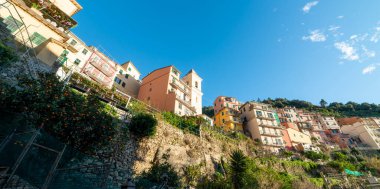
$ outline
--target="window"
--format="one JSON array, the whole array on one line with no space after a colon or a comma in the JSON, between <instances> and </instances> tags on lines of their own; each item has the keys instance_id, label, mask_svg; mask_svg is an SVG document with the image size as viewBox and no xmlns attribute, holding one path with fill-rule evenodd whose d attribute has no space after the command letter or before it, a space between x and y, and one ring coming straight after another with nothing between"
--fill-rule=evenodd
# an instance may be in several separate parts
<instances>
[{"instance_id":1,"label":"window","mask_svg":"<svg viewBox=\"0 0 380 189\"><path fill-rule=\"evenodd\" d=\"M263 115L261 111L256 111L257 118L258 117L262 117Z\"/></svg>"},{"instance_id":2,"label":"window","mask_svg":"<svg viewBox=\"0 0 380 189\"><path fill-rule=\"evenodd\" d=\"M221 112L222 116L224 115L224 112Z\"/></svg>"},{"instance_id":3,"label":"window","mask_svg":"<svg viewBox=\"0 0 380 189\"><path fill-rule=\"evenodd\" d=\"M102 63L102 68L106 70L110 69L109 68L109 65L105 63L103 65Z\"/></svg>"},{"instance_id":4,"label":"window","mask_svg":"<svg viewBox=\"0 0 380 189\"><path fill-rule=\"evenodd\" d=\"M87 49L83 49L82 52L82 54L86 55L88 52L88 50Z\"/></svg>"},{"instance_id":5,"label":"window","mask_svg":"<svg viewBox=\"0 0 380 189\"><path fill-rule=\"evenodd\" d=\"M149 90L151 93L152 89L152 88L150 88Z\"/></svg>"},{"instance_id":6,"label":"window","mask_svg":"<svg viewBox=\"0 0 380 189\"><path fill-rule=\"evenodd\" d=\"M196 80L195 85L195 87L198 88L198 82Z\"/></svg>"},{"instance_id":7,"label":"window","mask_svg":"<svg viewBox=\"0 0 380 189\"><path fill-rule=\"evenodd\" d=\"M126 86L125 82L122 82L122 87L125 87Z\"/></svg>"},{"instance_id":8,"label":"window","mask_svg":"<svg viewBox=\"0 0 380 189\"><path fill-rule=\"evenodd\" d=\"M182 109L182 105L183 104L179 103L178 108L181 109Z\"/></svg>"},{"instance_id":9,"label":"window","mask_svg":"<svg viewBox=\"0 0 380 189\"><path fill-rule=\"evenodd\" d=\"M119 73L122 74L123 74L123 70L119 70Z\"/></svg>"},{"instance_id":10,"label":"window","mask_svg":"<svg viewBox=\"0 0 380 189\"><path fill-rule=\"evenodd\" d=\"M77 65L79 65L81 61L82 60L77 59L73 62Z\"/></svg>"},{"instance_id":11,"label":"window","mask_svg":"<svg viewBox=\"0 0 380 189\"><path fill-rule=\"evenodd\" d=\"M222 122L225 123L225 121L226 120L222 119Z\"/></svg>"},{"instance_id":12,"label":"window","mask_svg":"<svg viewBox=\"0 0 380 189\"><path fill-rule=\"evenodd\" d=\"M7 25L7 29L10 30L11 33L13 33L17 30L22 26L22 22L18 21L18 20L11 16L8 16L3 22Z\"/></svg>"},{"instance_id":13,"label":"window","mask_svg":"<svg viewBox=\"0 0 380 189\"><path fill-rule=\"evenodd\" d=\"M117 77L115 77L114 81L119 84L121 83L121 80Z\"/></svg>"},{"instance_id":14,"label":"window","mask_svg":"<svg viewBox=\"0 0 380 189\"><path fill-rule=\"evenodd\" d=\"M129 66L128 71L131 71L131 68Z\"/></svg>"},{"instance_id":15,"label":"window","mask_svg":"<svg viewBox=\"0 0 380 189\"><path fill-rule=\"evenodd\" d=\"M127 80L129 76L129 74L126 74L125 77Z\"/></svg>"},{"instance_id":16,"label":"window","mask_svg":"<svg viewBox=\"0 0 380 189\"><path fill-rule=\"evenodd\" d=\"M31 36L30 38L31 42L37 46L41 44L45 41L46 41L46 37L45 39L43 36L36 32L34 32Z\"/></svg>"},{"instance_id":17,"label":"window","mask_svg":"<svg viewBox=\"0 0 380 189\"><path fill-rule=\"evenodd\" d=\"M268 117L270 118L274 118L272 113L268 113Z\"/></svg>"},{"instance_id":18,"label":"window","mask_svg":"<svg viewBox=\"0 0 380 189\"><path fill-rule=\"evenodd\" d=\"M70 43L70 45L75 46L77 43L77 41L73 39Z\"/></svg>"},{"instance_id":19,"label":"window","mask_svg":"<svg viewBox=\"0 0 380 189\"><path fill-rule=\"evenodd\" d=\"M97 78L102 81L103 81L104 77L104 75L102 74L98 74Z\"/></svg>"},{"instance_id":20,"label":"window","mask_svg":"<svg viewBox=\"0 0 380 189\"><path fill-rule=\"evenodd\" d=\"M150 101L150 97L147 97L147 101Z\"/></svg>"}]
</instances>

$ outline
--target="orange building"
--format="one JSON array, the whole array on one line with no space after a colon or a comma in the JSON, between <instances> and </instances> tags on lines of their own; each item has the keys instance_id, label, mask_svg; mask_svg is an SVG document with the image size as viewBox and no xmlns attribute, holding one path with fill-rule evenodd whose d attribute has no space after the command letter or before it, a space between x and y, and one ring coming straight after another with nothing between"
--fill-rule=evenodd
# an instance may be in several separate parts
<instances>
[{"instance_id":1,"label":"orange building","mask_svg":"<svg viewBox=\"0 0 380 189\"><path fill-rule=\"evenodd\" d=\"M189 71L182 79L180 76L181 73L173 66L168 66L155 70L143 78L141 86L139 90L138 99L162 111L169 111L175 113L179 115L189 115L189 116L202 114L202 101L201 82L202 80L194 70Z\"/></svg>"}]
</instances>

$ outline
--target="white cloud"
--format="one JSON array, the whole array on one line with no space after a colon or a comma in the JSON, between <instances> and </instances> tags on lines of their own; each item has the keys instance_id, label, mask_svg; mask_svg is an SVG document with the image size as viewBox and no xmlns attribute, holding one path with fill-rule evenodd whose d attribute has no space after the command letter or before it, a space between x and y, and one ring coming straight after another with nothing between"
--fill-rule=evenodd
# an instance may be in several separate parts
<instances>
[{"instance_id":1,"label":"white cloud","mask_svg":"<svg viewBox=\"0 0 380 189\"><path fill-rule=\"evenodd\" d=\"M372 64L373 65L370 65L366 67L362 70L362 74L364 74L364 75L373 73L376 69L376 66Z\"/></svg>"},{"instance_id":2,"label":"white cloud","mask_svg":"<svg viewBox=\"0 0 380 189\"><path fill-rule=\"evenodd\" d=\"M302 9L304 13L309 13L312 7L317 5L319 2L317 1L313 1L308 3L302 8L304 9Z\"/></svg>"},{"instance_id":3,"label":"white cloud","mask_svg":"<svg viewBox=\"0 0 380 189\"><path fill-rule=\"evenodd\" d=\"M355 48L349 44L345 42L338 42L334 44L334 45L337 49L341 51L342 54L341 59L343 59L351 61L359 60L359 55L357 53Z\"/></svg>"},{"instance_id":4,"label":"white cloud","mask_svg":"<svg viewBox=\"0 0 380 189\"><path fill-rule=\"evenodd\" d=\"M376 52L371 50L369 50L364 46L362 46L362 50L363 50L365 56L369 58L375 57L376 56Z\"/></svg>"},{"instance_id":5,"label":"white cloud","mask_svg":"<svg viewBox=\"0 0 380 189\"><path fill-rule=\"evenodd\" d=\"M311 31L309 36L303 36L302 39L305 40L309 40L313 42L322 42L326 41L327 37L327 36L318 30L314 30L312 31Z\"/></svg>"},{"instance_id":6,"label":"white cloud","mask_svg":"<svg viewBox=\"0 0 380 189\"><path fill-rule=\"evenodd\" d=\"M333 35L334 37L338 37L344 35L343 33L338 30L341 28L340 26L330 25L328 29L328 31L330 31Z\"/></svg>"},{"instance_id":7,"label":"white cloud","mask_svg":"<svg viewBox=\"0 0 380 189\"><path fill-rule=\"evenodd\" d=\"M345 16L341 15L336 18L338 19L343 19L344 17Z\"/></svg>"},{"instance_id":8,"label":"white cloud","mask_svg":"<svg viewBox=\"0 0 380 189\"><path fill-rule=\"evenodd\" d=\"M380 40L380 27L376 27L375 29L376 31L375 32L371 37L370 41L376 43Z\"/></svg>"}]
</instances>

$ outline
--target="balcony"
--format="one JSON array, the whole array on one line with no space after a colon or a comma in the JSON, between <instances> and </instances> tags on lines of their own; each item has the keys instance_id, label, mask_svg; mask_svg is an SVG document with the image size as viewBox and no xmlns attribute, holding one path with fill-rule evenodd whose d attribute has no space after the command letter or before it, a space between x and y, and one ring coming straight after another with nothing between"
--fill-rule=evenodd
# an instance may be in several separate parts
<instances>
[{"instance_id":1,"label":"balcony","mask_svg":"<svg viewBox=\"0 0 380 189\"><path fill-rule=\"evenodd\" d=\"M113 68L107 63L101 60L97 60L91 59L89 62L95 67L107 76L110 77L114 76L112 75L117 71ZM106 65L108 66L105 66Z\"/></svg>"},{"instance_id":2,"label":"balcony","mask_svg":"<svg viewBox=\"0 0 380 189\"><path fill-rule=\"evenodd\" d=\"M66 31L73 27L77 25L77 22L48 0L23 0L23 1L28 7L33 8L36 12L38 14L42 16L45 20L49 22L60 30L62 31Z\"/></svg>"},{"instance_id":3,"label":"balcony","mask_svg":"<svg viewBox=\"0 0 380 189\"><path fill-rule=\"evenodd\" d=\"M275 119L273 116L272 118L263 116L261 115L259 116L258 114L257 117L258 119L271 120L275 120Z\"/></svg>"},{"instance_id":4,"label":"balcony","mask_svg":"<svg viewBox=\"0 0 380 189\"><path fill-rule=\"evenodd\" d=\"M263 145L270 146L279 147L281 147L285 144L281 143L273 142L263 141Z\"/></svg>"},{"instance_id":5,"label":"balcony","mask_svg":"<svg viewBox=\"0 0 380 189\"><path fill-rule=\"evenodd\" d=\"M282 134L280 133L274 133L262 131L260 131L260 134L264 136L275 137L282 137Z\"/></svg>"},{"instance_id":6,"label":"balcony","mask_svg":"<svg viewBox=\"0 0 380 189\"><path fill-rule=\"evenodd\" d=\"M187 85L183 84L181 85L180 83L179 85L180 81L176 80L171 80L170 83L173 87L180 90L184 93L186 94L190 94L190 89Z\"/></svg>"},{"instance_id":7,"label":"balcony","mask_svg":"<svg viewBox=\"0 0 380 189\"><path fill-rule=\"evenodd\" d=\"M189 109L194 112L196 112L195 108L192 106L191 107L191 102L187 100L185 100L178 95L177 96L174 92L170 92L173 93L175 95L176 99L177 100L184 105Z\"/></svg>"},{"instance_id":8,"label":"balcony","mask_svg":"<svg viewBox=\"0 0 380 189\"><path fill-rule=\"evenodd\" d=\"M96 74L90 71L85 71L85 74L89 76L89 77L97 82L107 86L111 84L112 80L110 78L106 78L100 79L98 76L98 74Z\"/></svg>"},{"instance_id":9,"label":"balcony","mask_svg":"<svg viewBox=\"0 0 380 189\"><path fill-rule=\"evenodd\" d=\"M259 121L259 126L273 128L281 128L281 126L279 125L273 125L260 122Z\"/></svg>"}]
</instances>

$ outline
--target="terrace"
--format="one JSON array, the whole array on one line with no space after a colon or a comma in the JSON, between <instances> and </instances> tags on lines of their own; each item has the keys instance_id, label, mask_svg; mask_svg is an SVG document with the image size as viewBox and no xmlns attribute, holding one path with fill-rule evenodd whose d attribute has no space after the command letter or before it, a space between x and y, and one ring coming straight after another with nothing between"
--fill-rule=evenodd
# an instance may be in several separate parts
<instances>
[{"instance_id":1,"label":"terrace","mask_svg":"<svg viewBox=\"0 0 380 189\"><path fill-rule=\"evenodd\" d=\"M33 10L38 14L41 16L52 25L56 27L61 31L66 31L73 27L77 25L77 22L52 3L51 1L47 0L22 0L27 6Z\"/></svg>"}]
</instances>

